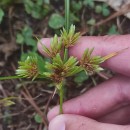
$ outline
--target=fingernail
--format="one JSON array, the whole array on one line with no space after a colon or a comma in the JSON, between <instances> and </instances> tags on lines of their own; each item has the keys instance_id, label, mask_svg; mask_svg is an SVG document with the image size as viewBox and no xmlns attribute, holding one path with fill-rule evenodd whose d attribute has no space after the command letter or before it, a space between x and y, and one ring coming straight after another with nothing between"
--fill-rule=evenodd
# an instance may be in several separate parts
<instances>
[{"instance_id":1,"label":"fingernail","mask_svg":"<svg viewBox=\"0 0 130 130\"><path fill-rule=\"evenodd\" d=\"M62 121L58 120L56 121L52 121L49 125L49 130L65 130L65 123Z\"/></svg>"}]
</instances>

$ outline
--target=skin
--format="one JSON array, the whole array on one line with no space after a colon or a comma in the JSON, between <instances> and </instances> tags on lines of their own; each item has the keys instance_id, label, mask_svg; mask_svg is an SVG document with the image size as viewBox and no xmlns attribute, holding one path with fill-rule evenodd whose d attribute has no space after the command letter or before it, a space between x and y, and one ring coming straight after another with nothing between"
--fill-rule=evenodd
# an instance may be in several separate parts
<instances>
[{"instance_id":1,"label":"skin","mask_svg":"<svg viewBox=\"0 0 130 130\"><path fill-rule=\"evenodd\" d=\"M104 63L103 62L102 66L116 72L116 75L112 78L99 85L98 86L91 89L82 95L76 98L70 100L64 103L63 108L64 114L60 115L58 115L59 110L59 106L54 107L53 109L49 111L48 115L49 125L49 130L117 130L130 130L130 74L130 35L123 35L117 36L113 35L115 36L102 36L96 37L92 36L88 37L84 37L80 38L76 45L70 48L69 53L71 55L75 56L79 59L80 59L85 49L94 47L95 48L93 54L94 55L106 56L107 55L113 52L114 52L127 48L129 49L127 49L118 55L108 60ZM40 41L44 44L48 47L49 47L49 43L50 39L46 38L45 38ZM42 50L41 44L38 44L38 48L40 52L44 55L45 55Z\"/></svg>"}]
</instances>

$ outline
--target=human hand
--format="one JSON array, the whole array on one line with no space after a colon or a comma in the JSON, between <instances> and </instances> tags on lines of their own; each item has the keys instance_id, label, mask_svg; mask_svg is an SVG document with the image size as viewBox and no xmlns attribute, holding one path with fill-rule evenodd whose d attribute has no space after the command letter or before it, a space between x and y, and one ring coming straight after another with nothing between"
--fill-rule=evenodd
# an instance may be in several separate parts
<instances>
[{"instance_id":1,"label":"human hand","mask_svg":"<svg viewBox=\"0 0 130 130\"><path fill-rule=\"evenodd\" d=\"M114 129L121 130L129 130L130 128L130 72L130 49L128 48L128 49L116 56L112 58L105 62L102 66L110 69L115 72L119 73L120 75L115 76L111 79L89 90L89 91L82 95L76 98L70 100L64 103L63 108L63 110L64 114L60 115L58 115L59 111L59 107L57 106L51 110L48 114L48 119L50 123L49 126L49 130L116 130ZM78 57L79 59L86 48L95 48L93 54L96 55L105 56L113 52L115 52L123 49L129 47L130 47L130 35L122 35L120 36L115 36L93 37L82 37L74 47L70 48L69 53L71 55ZM42 43L46 44L46 46L50 46L48 45L50 39L41 39ZM38 44L38 48L41 53L43 53L42 49L40 44Z\"/></svg>"}]
</instances>

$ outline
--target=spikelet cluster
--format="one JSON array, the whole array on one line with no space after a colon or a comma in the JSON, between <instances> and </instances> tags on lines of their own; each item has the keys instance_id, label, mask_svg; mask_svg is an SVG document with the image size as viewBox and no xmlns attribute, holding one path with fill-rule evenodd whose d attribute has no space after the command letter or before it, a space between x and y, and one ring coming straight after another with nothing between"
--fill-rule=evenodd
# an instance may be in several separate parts
<instances>
[{"instance_id":1,"label":"spikelet cluster","mask_svg":"<svg viewBox=\"0 0 130 130\"><path fill-rule=\"evenodd\" d=\"M54 83L58 84L62 84L60 83L63 82L66 77L72 76L82 71L84 71L88 74L91 75L102 70L103 70L100 66L100 64L104 62L106 60L118 54L119 53L113 53L110 55L104 57L98 56L94 56L92 55L94 48L91 49L87 48L84 52L79 62L76 57L71 56L66 57L68 58L64 58L65 56L65 49L67 49L75 45L79 39L80 37L80 33L75 33L75 26L73 25L72 24L68 32L63 28L63 29L61 32L61 36L59 37L56 35L53 36L55 37L51 40L50 44L50 48L48 48L43 44L41 44L42 46L43 51L49 56L50 61L48 61L44 64L35 56L28 56L26 60L23 62L19 62L19 66L16 72L17 75L21 77L28 78L32 78L33 80L38 77L42 77L50 79L54 81Z\"/></svg>"}]
</instances>

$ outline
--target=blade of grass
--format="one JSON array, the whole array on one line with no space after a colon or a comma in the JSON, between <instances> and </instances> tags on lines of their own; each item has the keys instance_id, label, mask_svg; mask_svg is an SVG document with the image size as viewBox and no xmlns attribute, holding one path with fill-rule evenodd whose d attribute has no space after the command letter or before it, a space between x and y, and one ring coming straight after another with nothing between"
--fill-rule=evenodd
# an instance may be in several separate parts
<instances>
[{"instance_id":1,"label":"blade of grass","mask_svg":"<svg viewBox=\"0 0 130 130\"><path fill-rule=\"evenodd\" d=\"M65 0L65 28L67 31L68 33L70 26L70 0Z\"/></svg>"},{"instance_id":2,"label":"blade of grass","mask_svg":"<svg viewBox=\"0 0 130 130\"><path fill-rule=\"evenodd\" d=\"M70 23L70 0L65 0L65 28L67 32L68 33L69 33ZM69 49L65 48L64 53L64 62L66 62L68 58L68 50Z\"/></svg>"}]
</instances>

